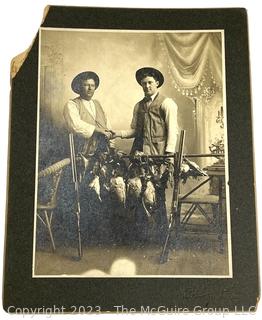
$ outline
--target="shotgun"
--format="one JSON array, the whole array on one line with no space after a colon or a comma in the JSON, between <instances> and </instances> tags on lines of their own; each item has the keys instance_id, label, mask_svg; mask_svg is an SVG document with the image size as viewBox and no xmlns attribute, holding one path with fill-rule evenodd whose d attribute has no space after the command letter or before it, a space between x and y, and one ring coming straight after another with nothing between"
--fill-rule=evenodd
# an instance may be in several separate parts
<instances>
[{"instance_id":1,"label":"shotgun","mask_svg":"<svg viewBox=\"0 0 262 320\"><path fill-rule=\"evenodd\" d=\"M180 138L179 143L179 148L175 158L174 179L173 193L172 198L171 211L168 228L164 244L162 250L160 258L160 262L161 264L167 262L170 246L170 236L175 224L175 232L177 236L177 231L179 227L180 222L180 218L178 214L179 194L179 184L181 167L183 159L183 154L185 135L185 130L181 130Z\"/></svg>"},{"instance_id":2,"label":"shotgun","mask_svg":"<svg viewBox=\"0 0 262 320\"><path fill-rule=\"evenodd\" d=\"M80 203L79 188L79 184L77 171L76 160L75 151L74 138L73 133L69 133L70 156L71 160L72 175L75 189L76 205L76 212L75 212L77 219L77 225L78 245L78 254L80 260L83 255L82 250L81 232L80 225Z\"/></svg>"}]
</instances>

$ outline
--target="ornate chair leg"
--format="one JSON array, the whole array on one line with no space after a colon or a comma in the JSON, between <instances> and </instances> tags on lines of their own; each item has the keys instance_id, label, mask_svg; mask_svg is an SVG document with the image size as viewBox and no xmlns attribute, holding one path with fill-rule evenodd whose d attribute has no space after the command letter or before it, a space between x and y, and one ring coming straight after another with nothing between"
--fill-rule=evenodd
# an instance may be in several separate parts
<instances>
[{"instance_id":1,"label":"ornate chair leg","mask_svg":"<svg viewBox=\"0 0 262 320\"><path fill-rule=\"evenodd\" d=\"M44 210L46 222L46 224L49 234L52 246L52 250L54 253L55 249L56 251L55 244L51 228L51 221L52 211L50 211L50 216L49 218L47 210Z\"/></svg>"}]
</instances>

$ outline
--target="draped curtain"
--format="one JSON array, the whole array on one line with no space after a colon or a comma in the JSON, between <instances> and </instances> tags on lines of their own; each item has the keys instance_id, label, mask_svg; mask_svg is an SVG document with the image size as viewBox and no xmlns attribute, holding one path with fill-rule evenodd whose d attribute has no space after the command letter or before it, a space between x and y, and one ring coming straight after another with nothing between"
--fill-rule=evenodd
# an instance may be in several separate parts
<instances>
[{"instance_id":1,"label":"draped curtain","mask_svg":"<svg viewBox=\"0 0 262 320\"><path fill-rule=\"evenodd\" d=\"M209 152L209 146L212 141L212 126L216 126L216 115L217 111L222 105L222 61L221 32L204 32L190 33L186 33L167 33L159 34L160 44L161 49L166 61L172 84L175 89L183 95L191 99L194 104L194 108L192 110L197 148L199 153L205 153ZM207 164L208 159L202 160L201 164Z\"/></svg>"},{"instance_id":2,"label":"draped curtain","mask_svg":"<svg viewBox=\"0 0 262 320\"><path fill-rule=\"evenodd\" d=\"M175 88L183 94L192 97L200 98L207 96L207 90L212 95L210 90L214 91L214 87L222 88L222 72L221 39L221 33L167 33L160 35L163 50L168 61L169 72L172 76Z\"/></svg>"}]
</instances>

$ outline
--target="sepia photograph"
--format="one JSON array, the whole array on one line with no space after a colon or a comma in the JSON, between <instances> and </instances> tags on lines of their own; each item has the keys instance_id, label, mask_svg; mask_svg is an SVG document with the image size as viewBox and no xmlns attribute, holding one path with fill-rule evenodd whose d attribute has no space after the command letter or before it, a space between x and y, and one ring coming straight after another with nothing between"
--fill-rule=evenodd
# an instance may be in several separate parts
<instances>
[{"instance_id":1,"label":"sepia photograph","mask_svg":"<svg viewBox=\"0 0 262 320\"><path fill-rule=\"evenodd\" d=\"M35 316L39 314L115 314L176 314L218 315L255 314L259 299L258 225L256 183L255 171L261 168L253 162L258 158L257 138L252 137L260 118L252 111L249 42L249 27L253 16L244 8L156 8L86 7L68 6L46 5L41 20L23 50L12 60L6 83L10 109L8 143L5 223L2 224L5 244L3 258L3 309L8 313ZM20 35L10 43L15 44L20 40Z\"/></svg>"},{"instance_id":2,"label":"sepia photograph","mask_svg":"<svg viewBox=\"0 0 262 320\"><path fill-rule=\"evenodd\" d=\"M228 138L226 94L226 69L224 29L192 30L129 30L50 28L42 26L39 32L37 122L32 276L45 278L58 277L126 277L233 278L231 239L229 172L228 157Z\"/></svg>"}]
</instances>

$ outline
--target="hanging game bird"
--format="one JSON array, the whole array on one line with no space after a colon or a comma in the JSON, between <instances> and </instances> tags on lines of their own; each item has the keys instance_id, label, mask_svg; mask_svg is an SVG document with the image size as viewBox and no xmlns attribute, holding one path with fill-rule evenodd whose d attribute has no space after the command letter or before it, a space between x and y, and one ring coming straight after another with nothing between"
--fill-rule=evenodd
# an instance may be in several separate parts
<instances>
[{"instance_id":1,"label":"hanging game bird","mask_svg":"<svg viewBox=\"0 0 262 320\"><path fill-rule=\"evenodd\" d=\"M100 194L100 181L99 176L95 175L93 179L89 184L89 188L92 190L94 190L100 202L102 202Z\"/></svg>"},{"instance_id":2,"label":"hanging game bird","mask_svg":"<svg viewBox=\"0 0 262 320\"><path fill-rule=\"evenodd\" d=\"M203 170L194 162L189 160L185 157L184 156L182 166L181 164L180 176L183 183L186 183L187 179L190 177L196 178L200 176L208 176L208 174Z\"/></svg>"},{"instance_id":3,"label":"hanging game bird","mask_svg":"<svg viewBox=\"0 0 262 320\"><path fill-rule=\"evenodd\" d=\"M156 193L154 185L153 184L150 180L146 182L146 188L143 194L143 196L142 198L145 205L151 210L153 207L156 201Z\"/></svg>"},{"instance_id":4,"label":"hanging game bird","mask_svg":"<svg viewBox=\"0 0 262 320\"><path fill-rule=\"evenodd\" d=\"M116 177L112 177L110 180L110 190L111 196L115 199L121 204L125 207L126 201L126 186L124 180L122 176L118 176Z\"/></svg>"},{"instance_id":5,"label":"hanging game bird","mask_svg":"<svg viewBox=\"0 0 262 320\"><path fill-rule=\"evenodd\" d=\"M198 166L195 162L191 161L188 159L184 157L184 162L189 166L191 173L192 176L208 176L208 174Z\"/></svg>"},{"instance_id":6,"label":"hanging game bird","mask_svg":"<svg viewBox=\"0 0 262 320\"><path fill-rule=\"evenodd\" d=\"M129 178L127 182L127 193L128 197L130 197L134 199L139 199L140 196L142 191L142 183L140 178L139 177L135 177L133 178Z\"/></svg>"}]
</instances>

